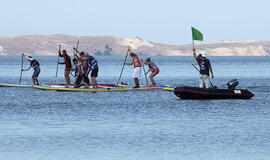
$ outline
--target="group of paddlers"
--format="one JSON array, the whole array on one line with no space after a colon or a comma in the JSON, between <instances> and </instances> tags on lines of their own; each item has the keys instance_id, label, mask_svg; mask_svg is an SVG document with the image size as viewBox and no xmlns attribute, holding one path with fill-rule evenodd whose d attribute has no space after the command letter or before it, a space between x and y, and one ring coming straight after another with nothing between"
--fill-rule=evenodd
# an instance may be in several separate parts
<instances>
[{"instance_id":1,"label":"group of paddlers","mask_svg":"<svg viewBox=\"0 0 270 160\"><path fill-rule=\"evenodd\" d=\"M70 81L70 77L71 71L75 71L75 77L76 79L74 83L74 87L77 88L81 86L83 80L83 86L84 84L86 88L90 85L88 76L91 72L92 87L95 88L97 87L97 83L96 78L98 75L98 65L97 61L93 56L88 54L89 53L81 52L75 48L73 48L75 55L74 53L74 58L72 59L73 65L72 65L70 56L68 55L66 50L65 49L61 51L59 46L59 57L61 57L65 60L62 62L58 62L58 64L64 64L65 66L64 75L66 83L66 85L71 85ZM148 58L144 61L139 59L137 54L136 54L129 49L129 55L133 58L132 62L128 63L124 62L125 65L134 65L134 74L133 76L135 84L137 84L133 87L136 88L140 87L139 83L139 79L141 75L141 71L142 63L143 63L149 66L149 70L144 74L148 74L150 71L152 72L149 77L152 83L151 87L152 86L156 86L156 84L153 78L155 76L159 73L159 69L153 62L152 63L150 58ZM33 76L32 74L33 85L39 85L38 78L40 71L40 65L38 61L30 56L23 55L30 63L30 67L27 69L21 69L21 71L26 71L30 69L32 67L34 71Z\"/></svg>"},{"instance_id":2,"label":"group of paddlers","mask_svg":"<svg viewBox=\"0 0 270 160\"><path fill-rule=\"evenodd\" d=\"M59 57L63 57L64 61L62 62L58 62L58 64L65 64L65 68L64 75L67 85L71 85L70 80L70 72L75 70L75 77L76 79L74 83L74 87L77 88L81 86L83 80L83 85L88 88L90 84L88 76L91 72L92 87L95 88L97 87L97 83L96 79L98 76L98 65L97 61L93 56L88 54L89 53L81 52L77 48L73 48L74 52L73 65L72 65L70 57L65 49L61 51L59 46ZM134 65L134 72L133 76L135 84L134 88L140 88L139 81L140 76L141 78L141 68L143 64L148 65L149 69L145 74L146 76L150 71L152 72L149 77L152 83L150 86L156 86L154 78L159 73L159 69L151 60L151 58L147 58L145 61L142 59L140 60L137 54L136 54L129 49L127 53L132 57L132 61L130 63L124 62L123 66L124 65ZM198 70L200 73L200 82L199 84L201 88L210 88L211 84L209 76L209 71L211 72L211 76L213 79L213 73L211 65L210 60L206 58L206 54L207 53L203 52L197 56L195 49L193 49L193 55L197 62L191 65L198 64L200 68ZM34 59L30 56L23 56L30 61L30 67L27 69L21 71L28 71L31 67L35 70L32 76L33 84L36 85L40 85L37 78L40 72L40 65L38 61Z\"/></svg>"}]
</instances>

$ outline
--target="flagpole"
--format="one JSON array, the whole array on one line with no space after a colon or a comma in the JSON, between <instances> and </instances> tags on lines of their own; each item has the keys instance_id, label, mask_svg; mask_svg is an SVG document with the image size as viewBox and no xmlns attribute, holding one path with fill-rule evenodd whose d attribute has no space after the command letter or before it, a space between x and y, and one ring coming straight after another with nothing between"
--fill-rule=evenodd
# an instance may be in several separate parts
<instances>
[{"instance_id":1,"label":"flagpole","mask_svg":"<svg viewBox=\"0 0 270 160\"><path fill-rule=\"evenodd\" d=\"M194 46L194 40L193 33L190 35L192 35L192 39L193 51L195 47ZM191 27L191 32L192 30L192 25Z\"/></svg>"}]
</instances>

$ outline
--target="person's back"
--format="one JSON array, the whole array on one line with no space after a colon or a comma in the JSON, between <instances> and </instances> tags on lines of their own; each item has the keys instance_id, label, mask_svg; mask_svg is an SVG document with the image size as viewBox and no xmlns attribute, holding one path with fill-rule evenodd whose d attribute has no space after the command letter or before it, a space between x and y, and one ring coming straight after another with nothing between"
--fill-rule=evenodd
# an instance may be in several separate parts
<instances>
[{"instance_id":1,"label":"person's back","mask_svg":"<svg viewBox=\"0 0 270 160\"><path fill-rule=\"evenodd\" d=\"M88 59L88 64L91 69L92 70L98 68L97 60L91 55L87 55Z\"/></svg>"}]
</instances>

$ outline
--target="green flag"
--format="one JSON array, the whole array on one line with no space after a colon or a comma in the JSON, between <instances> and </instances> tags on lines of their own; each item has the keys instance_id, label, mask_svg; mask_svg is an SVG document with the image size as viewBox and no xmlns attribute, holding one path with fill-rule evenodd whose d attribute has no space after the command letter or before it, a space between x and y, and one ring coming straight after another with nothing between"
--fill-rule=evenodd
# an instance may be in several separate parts
<instances>
[{"instance_id":1,"label":"green flag","mask_svg":"<svg viewBox=\"0 0 270 160\"><path fill-rule=\"evenodd\" d=\"M195 40L203 41L203 37L202 33L198 30L192 27L191 26L192 32L192 36L194 41Z\"/></svg>"}]
</instances>

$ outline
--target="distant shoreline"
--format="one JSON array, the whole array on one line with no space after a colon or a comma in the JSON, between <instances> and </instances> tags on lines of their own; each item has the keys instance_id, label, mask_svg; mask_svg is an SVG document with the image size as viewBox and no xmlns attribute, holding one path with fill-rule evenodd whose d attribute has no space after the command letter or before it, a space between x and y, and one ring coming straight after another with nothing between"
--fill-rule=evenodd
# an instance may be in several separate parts
<instances>
[{"instance_id":1,"label":"distant shoreline","mask_svg":"<svg viewBox=\"0 0 270 160\"><path fill-rule=\"evenodd\" d=\"M52 55L58 55L58 47L61 43L62 49L66 49L68 53L72 53L72 49L76 44L79 39L80 41L79 46L79 50L85 51L91 54L96 55L125 55L129 46L135 53L151 56L157 55L170 56L192 56L192 44L176 45L170 45L148 41L142 39L138 37L132 38L126 38L110 36L74 36L58 34L53 35L25 35L10 37L0 37L0 55L19 55L23 53L31 55L43 55L47 56ZM248 40L246 41L230 40L217 41L219 42L208 43L196 42L195 47L198 53L202 51L206 51L209 56L266 56L270 55L270 41L260 41Z\"/></svg>"}]
</instances>

